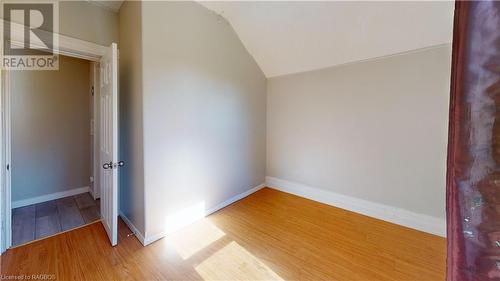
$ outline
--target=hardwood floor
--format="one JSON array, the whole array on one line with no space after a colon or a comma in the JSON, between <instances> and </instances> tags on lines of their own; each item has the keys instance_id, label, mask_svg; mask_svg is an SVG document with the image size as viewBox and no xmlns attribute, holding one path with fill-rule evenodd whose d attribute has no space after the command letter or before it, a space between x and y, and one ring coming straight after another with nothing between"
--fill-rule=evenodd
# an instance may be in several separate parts
<instances>
[{"instance_id":1,"label":"hardwood floor","mask_svg":"<svg viewBox=\"0 0 500 281\"><path fill-rule=\"evenodd\" d=\"M1 272L3 276L16 275L47 274L61 280L343 280L373 281L378 280L405 280L420 281L444 280L445 268L445 239L388 223L277 191L266 188L168 237L143 247L120 219L119 244L112 249L101 224L97 223L7 251L1 258Z\"/></svg>"}]
</instances>

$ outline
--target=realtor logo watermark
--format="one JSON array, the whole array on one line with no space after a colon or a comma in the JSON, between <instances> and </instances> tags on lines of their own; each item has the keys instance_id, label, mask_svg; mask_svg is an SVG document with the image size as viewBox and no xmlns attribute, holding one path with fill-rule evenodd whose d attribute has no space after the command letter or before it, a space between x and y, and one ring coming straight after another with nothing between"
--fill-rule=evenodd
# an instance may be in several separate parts
<instances>
[{"instance_id":1,"label":"realtor logo watermark","mask_svg":"<svg viewBox=\"0 0 500 281\"><path fill-rule=\"evenodd\" d=\"M15 70L59 70L58 47L58 28L59 24L58 19L58 6L57 1L44 2L37 0L34 2L18 1L14 2L6 2L2 1L1 8L1 14L3 18L1 31L2 45L0 66L2 69Z\"/></svg>"}]
</instances>

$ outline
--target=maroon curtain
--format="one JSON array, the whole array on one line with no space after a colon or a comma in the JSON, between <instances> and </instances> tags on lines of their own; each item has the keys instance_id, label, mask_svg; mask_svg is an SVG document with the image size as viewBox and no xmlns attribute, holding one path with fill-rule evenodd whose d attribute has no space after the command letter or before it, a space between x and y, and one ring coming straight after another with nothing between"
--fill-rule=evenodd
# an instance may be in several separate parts
<instances>
[{"instance_id":1,"label":"maroon curtain","mask_svg":"<svg viewBox=\"0 0 500 281\"><path fill-rule=\"evenodd\" d=\"M500 280L500 1L456 2L453 44L449 134L447 181L447 232L448 244L447 281L469 281Z\"/></svg>"}]
</instances>

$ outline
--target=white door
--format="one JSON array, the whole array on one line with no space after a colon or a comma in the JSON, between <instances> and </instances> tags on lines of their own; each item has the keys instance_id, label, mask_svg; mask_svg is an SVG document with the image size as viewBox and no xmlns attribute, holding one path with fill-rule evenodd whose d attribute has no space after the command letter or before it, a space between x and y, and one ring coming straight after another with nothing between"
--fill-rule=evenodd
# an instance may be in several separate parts
<instances>
[{"instance_id":1,"label":"white door","mask_svg":"<svg viewBox=\"0 0 500 281\"><path fill-rule=\"evenodd\" d=\"M108 49L105 55L101 58L100 65L100 134L99 138L100 142L100 161L101 167L100 171L101 205L101 214L102 222L113 247L117 244L118 236L118 169L124 162L118 162L118 72L117 46L114 42Z\"/></svg>"}]
</instances>

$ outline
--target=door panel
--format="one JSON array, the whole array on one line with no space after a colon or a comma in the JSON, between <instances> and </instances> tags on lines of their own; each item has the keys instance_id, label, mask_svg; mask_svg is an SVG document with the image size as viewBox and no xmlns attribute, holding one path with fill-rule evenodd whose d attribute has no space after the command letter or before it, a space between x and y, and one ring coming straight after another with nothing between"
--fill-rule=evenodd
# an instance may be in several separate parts
<instances>
[{"instance_id":1,"label":"door panel","mask_svg":"<svg viewBox=\"0 0 500 281\"><path fill-rule=\"evenodd\" d=\"M101 205L101 212L102 222L113 246L117 245L118 235L118 166L118 80L118 74L117 46L114 42L110 47L105 55L101 58L100 65L100 158L101 167L100 171Z\"/></svg>"}]
</instances>

